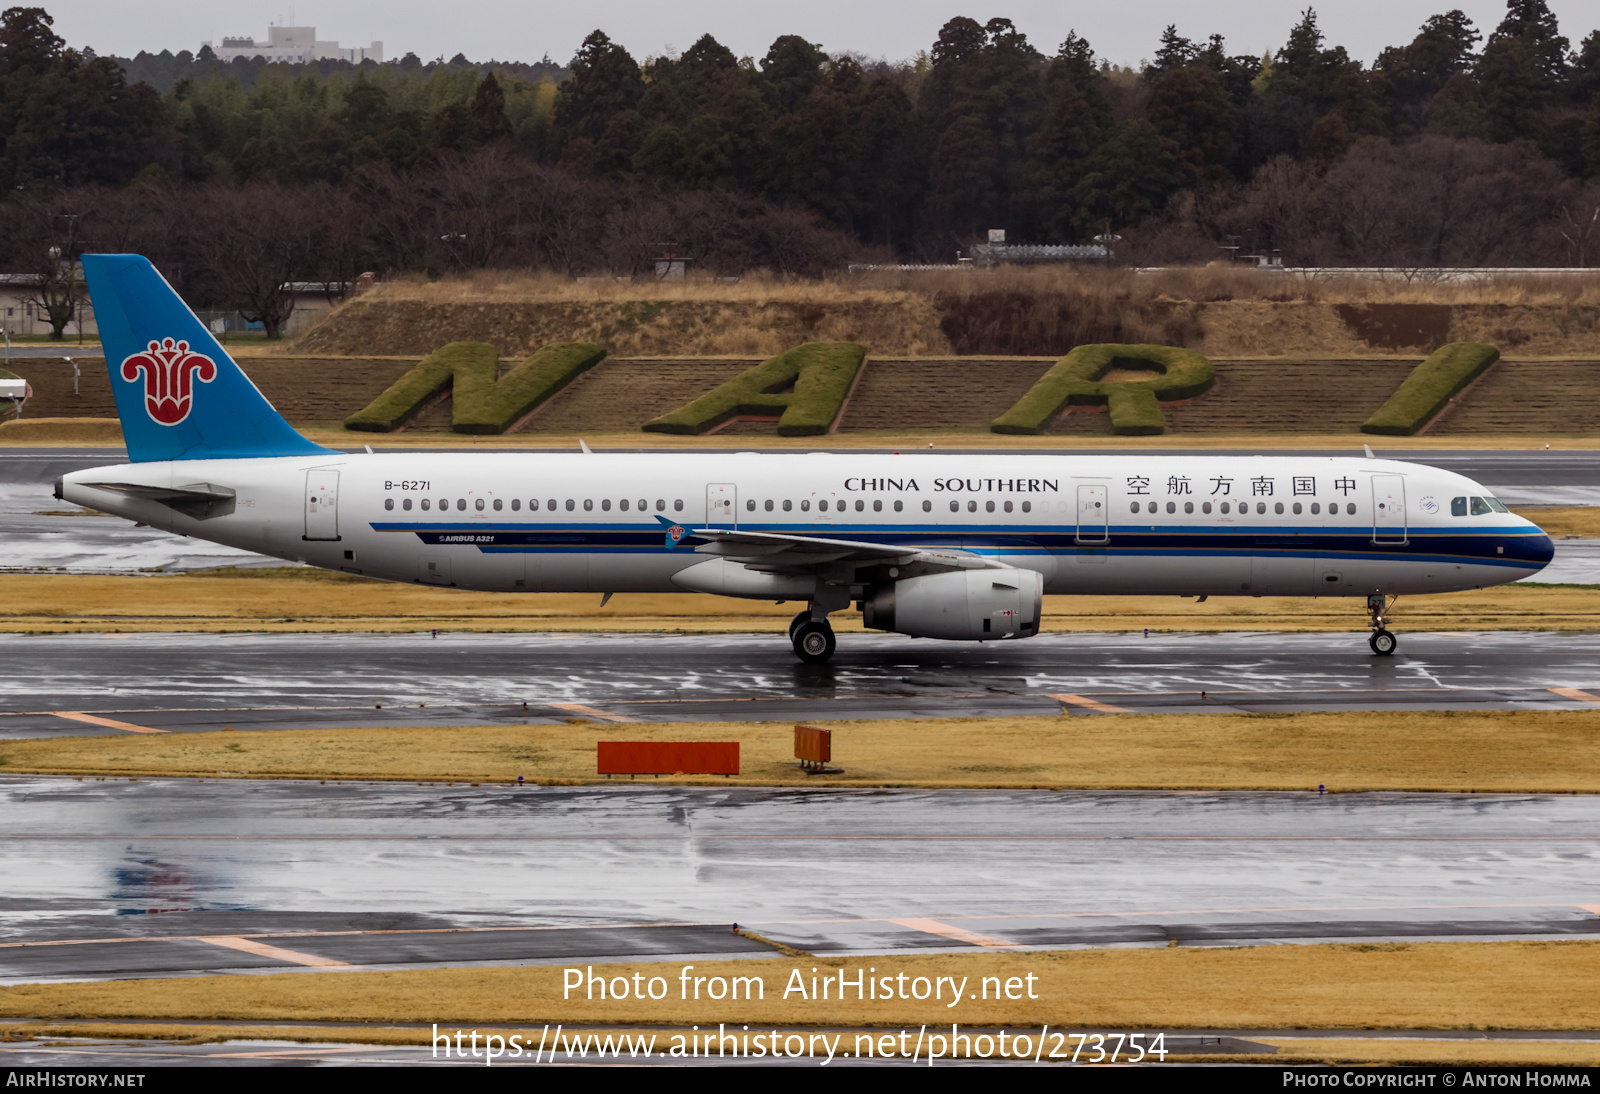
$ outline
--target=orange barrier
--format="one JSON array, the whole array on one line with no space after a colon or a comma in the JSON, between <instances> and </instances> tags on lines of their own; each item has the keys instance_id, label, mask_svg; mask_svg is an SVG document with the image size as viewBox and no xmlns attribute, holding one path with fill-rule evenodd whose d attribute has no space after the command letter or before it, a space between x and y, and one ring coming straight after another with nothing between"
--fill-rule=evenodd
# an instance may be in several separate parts
<instances>
[{"instance_id":1,"label":"orange barrier","mask_svg":"<svg viewBox=\"0 0 1600 1094\"><path fill-rule=\"evenodd\" d=\"M794 755L798 760L815 763L828 763L831 759L831 730L806 726L796 725L794 729Z\"/></svg>"},{"instance_id":2,"label":"orange barrier","mask_svg":"<svg viewBox=\"0 0 1600 1094\"><path fill-rule=\"evenodd\" d=\"M631 774L711 774L736 775L740 773L740 742L666 742L602 741L597 744L597 773L602 775Z\"/></svg>"}]
</instances>

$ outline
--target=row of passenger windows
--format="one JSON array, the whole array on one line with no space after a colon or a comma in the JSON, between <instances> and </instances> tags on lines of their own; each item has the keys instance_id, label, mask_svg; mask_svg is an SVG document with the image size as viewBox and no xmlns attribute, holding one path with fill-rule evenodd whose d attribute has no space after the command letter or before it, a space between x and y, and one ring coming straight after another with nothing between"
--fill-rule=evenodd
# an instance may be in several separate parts
<instances>
[{"instance_id":1,"label":"row of passenger windows","mask_svg":"<svg viewBox=\"0 0 1600 1094\"><path fill-rule=\"evenodd\" d=\"M1239 514L1244 515L1250 513L1250 502L1239 502L1236 507ZM1267 502L1256 502L1255 509L1256 514L1264 515L1268 512ZM1210 514L1213 510L1213 504L1209 501L1200 503L1200 509L1203 514ZM1328 505L1328 515L1339 515L1340 503L1333 502ZM1230 513L1230 502L1224 501L1218 505L1218 512L1225 515ZM1321 514L1321 504L1313 501L1309 506L1310 515ZM1184 502L1182 511L1187 514L1195 513L1195 502ZM1285 502L1275 502L1272 510L1277 514L1285 514ZM1301 515L1303 511L1302 502L1293 502L1292 515ZM1350 515L1355 515L1357 511L1356 503L1345 503L1345 511ZM1166 512L1170 514L1177 512L1177 503L1169 501L1166 505ZM1147 512L1153 514L1158 511L1158 504L1154 501L1147 503ZM1131 502L1131 513L1138 514L1141 510L1141 502Z\"/></svg>"},{"instance_id":2,"label":"row of passenger windows","mask_svg":"<svg viewBox=\"0 0 1600 1094\"><path fill-rule=\"evenodd\" d=\"M829 512L831 503L833 510L842 513L849 511L850 502L841 500L831 502L827 499L819 499L816 504L818 511ZM788 499L778 502L767 498L762 504L762 509L767 512L778 510L789 512L794 509L795 503ZM880 499L874 499L871 504L872 512L884 512L884 502ZM855 499L853 507L856 512L866 512L865 499ZM904 512L904 501L895 499L892 503L892 512ZM1015 507L1012 501L1001 502L1001 512L1012 513ZM811 508L811 500L803 499L798 504L799 511L808 512ZM922 512L931 512L935 505L930 499L921 502ZM996 502L991 500L984 503L985 511L992 514L997 510ZM758 511L756 499L748 499L746 503L746 510L750 512ZM970 500L965 504L968 512L978 512L978 501ZM955 499L949 502L950 512L959 512L962 504ZM1030 513L1032 509L1031 501L1022 501L1020 505L1022 513Z\"/></svg>"},{"instance_id":3,"label":"row of passenger windows","mask_svg":"<svg viewBox=\"0 0 1600 1094\"><path fill-rule=\"evenodd\" d=\"M487 508L497 511L504 511L506 504L503 499L497 498L488 503L483 497L473 501L473 508L477 511L483 511ZM635 504L629 499L623 499L615 503L620 511L626 512ZM544 507L553 512L562 507L559 499L548 499ZM526 502L529 511L538 511L542 508L540 499L531 499ZM453 505L457 511L467 511L468 499L458 498ZM521 511L523 504L522 499L510 499L509 506L511 511ZM599 503L600 511L610 511L614 505L611 499L602 499ZM648 499L639 499L636 504L638 512L649 512ZM430 511L432 504L431 499L423 498L417 503L422 511ZM437 504L440 512L450 510L451 500L441 498ZM585 499L580 503L584 511L592 511L595 507L594 499ZM413 499L407 498L401 500L400 508L408 512L413 509ZM655 501L655 512L666 512L667 502L662 498ZM564 505L565 511L574 511L579 503L574 499L566 499ZM684 502L681 498L672 501L672 511L683 512ZM385 510L395 510L395 498L385 498Z\"/></svg>"}]
</instances>

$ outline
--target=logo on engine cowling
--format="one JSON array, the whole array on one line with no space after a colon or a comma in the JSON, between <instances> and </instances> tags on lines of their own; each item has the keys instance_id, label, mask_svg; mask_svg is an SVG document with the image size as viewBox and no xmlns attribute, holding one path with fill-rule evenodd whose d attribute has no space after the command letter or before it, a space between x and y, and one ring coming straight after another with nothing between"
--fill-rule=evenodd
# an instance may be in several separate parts
<instances>
[{"instance_id":1,"label":"logo on engine cowling","mask_svg":"<svg viewBox=\"0 0 1600 1094\"><path fill-rule=\"evenodd\" d=\"M120 372L124 380L135 383L144 372L144 402L147 413L151 419L161 425L174 426L186 419L193 406L193 384L196 377L203 383L210 383L217 375L217 366L211 358L191 351L186 341L167 338L161 341L151 340L146 351L128 357L121 364Z\"/></svg>"}]
</instances>

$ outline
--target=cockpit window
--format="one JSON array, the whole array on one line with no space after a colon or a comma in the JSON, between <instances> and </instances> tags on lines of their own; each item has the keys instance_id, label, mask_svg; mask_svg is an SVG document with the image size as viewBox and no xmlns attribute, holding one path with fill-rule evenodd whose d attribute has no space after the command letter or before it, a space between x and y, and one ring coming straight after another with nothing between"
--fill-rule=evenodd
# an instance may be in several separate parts
<instances>
[{"instance_id":1,"label":"cockpit window","mask_svg":"<svg viewBox=\"0 0 1600 1094\"><path fill-rule=\"evenodd\" d=\"M1507 513L1510 511L1497 498L1489 497L1484 499L1486 503L1494 512Z\"/></svg>"},{"instance_id":2,"label":"cockpit window","mask_svg":"<svg viewBox=\"0 0 1600 1094\"><path fill-rule=\"evenodd\" d=\"M1451 515L1454 517L1465 517L1468 511L1467 506L1468 504L1466 496L1461 496L1451 499Z\"/></svg>"},{"instance_id":3,"label":"cockpit window","mask_svg":"<svg viewBox=\"0 0 1600 1094\"><path fill-rule=\"evenodd\" d=\"M1494 511L1485 499L1475 496L1470 498L1470 515L1475 516L1486 515Z\"/></svg>"}]
</instances>

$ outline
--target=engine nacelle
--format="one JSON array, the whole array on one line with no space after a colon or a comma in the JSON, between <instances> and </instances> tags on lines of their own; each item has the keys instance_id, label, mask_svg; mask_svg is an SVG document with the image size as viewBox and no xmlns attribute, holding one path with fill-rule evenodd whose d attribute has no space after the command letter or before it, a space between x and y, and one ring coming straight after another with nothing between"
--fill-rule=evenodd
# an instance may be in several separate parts
<instances>
[{"instance_id":1,"label":"engine nacelle","mask_svg":"<svg viewBox=\"0 0 1600 1094\"><path fill-rule=\"evenodd\" d=\"M863 601L864 626L917 637L980 641L1031 637L1038 632L1042 606L1043 575L1030 569L984 569L939 573L903 579L874 589L871 596Z\"/></svg>"}]
</instances>

